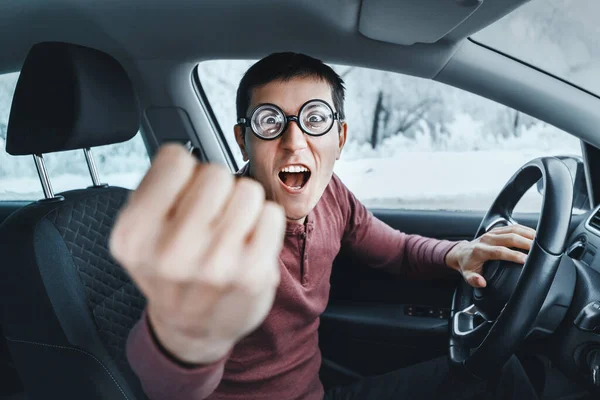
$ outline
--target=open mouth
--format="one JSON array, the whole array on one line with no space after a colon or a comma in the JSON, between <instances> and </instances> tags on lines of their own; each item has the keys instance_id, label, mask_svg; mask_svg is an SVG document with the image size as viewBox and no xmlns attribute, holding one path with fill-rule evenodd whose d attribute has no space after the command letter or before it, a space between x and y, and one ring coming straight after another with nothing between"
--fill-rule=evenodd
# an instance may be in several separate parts
<instances>
[{"instance_id":1,"label":"open mouth","mask_svg":"<svg viewBox=\"0 0 600 400\"><path fill-rule=\"evenodd\" d=\"M311 172L306 166L300 165L289 165L282 168L278 174L279 178L281 182L287 189L292 190L299 190L303 188L306 184L310 178Z\"/></svg>"}]
</instances>

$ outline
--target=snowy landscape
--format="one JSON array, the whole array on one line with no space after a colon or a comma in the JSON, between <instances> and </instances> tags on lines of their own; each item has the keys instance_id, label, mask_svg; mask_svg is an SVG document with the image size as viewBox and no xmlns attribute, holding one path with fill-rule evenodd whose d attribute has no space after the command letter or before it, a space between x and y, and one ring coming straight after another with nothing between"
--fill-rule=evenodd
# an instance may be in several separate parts
<instances>
[{"instance_id":1,"label":"snowy landscape","mask_svg":"<svg viewBox=\"0 0 600 400\"><path fill-rule=\"evenodd\" d=\"M377 71L351 66L333 65L334 69L343 77L347 87L345 112L348 125L348 141L334 170L360 200L370 207L419 209L486 210L505 183L520 166L535 157L551 155L581 155L580 142L571 135L536 119L483 98L434 81L383 71ZM574 3L566 0L543 1L543 7L538 0L478 34L474 38L508 53L531 58L530 62L550 62L551 72L600 93L600 80L589 78L600 73L600 35L595 22L583 17L588 7L599 8L594 1L582 0L565 12L561 9ZM4 140L11 98L18 74L0 75L0 200L42 198L41 188L31 157L11 157L4 152ZM200 63L199 76L220 125L241 166L241 156L234 140L232 127L235 122L235 92L240 79L253 60L223 60ZM135 189L150 164L140 135L126 143L94 149L102 181ZM82 151L45 156L55 192L91 184ZM518 211L539 211L542 197L532 188L518 206ZM577 12L581 14L583 23L573 27Z\"/></svg>"}]
</instances>

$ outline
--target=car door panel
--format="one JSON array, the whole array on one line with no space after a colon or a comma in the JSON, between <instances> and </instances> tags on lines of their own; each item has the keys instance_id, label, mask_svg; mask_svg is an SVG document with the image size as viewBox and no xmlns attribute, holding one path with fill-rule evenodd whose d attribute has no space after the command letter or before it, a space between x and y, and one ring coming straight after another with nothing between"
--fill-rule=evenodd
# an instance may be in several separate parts
<instances>
[{"instance_id":1,"label":"car door panel","mask_svg":"<svg viewBox=\"0 0 600 400\"><path fill-rule=\"evenodd\" d=\"M446 354L448 335L448 314L454 290L461 277L457 274L446 279L430 280L411 280L364 266L348 254L342 252L335 260L331 280L331 291L329 304L321 319L320 332L320 345L324 360L320 375L326 386L348 383L360 376L368 376L387 372ZM484 216L482 212L381 210L375 210L374 215L391 226L404 232L448 240L471 240ZM535 228L537 224L538 214L515 214L514 218L521 224ZM573 216L572 227L577 226L583 216Z\"/></svg>"}]
</instances>

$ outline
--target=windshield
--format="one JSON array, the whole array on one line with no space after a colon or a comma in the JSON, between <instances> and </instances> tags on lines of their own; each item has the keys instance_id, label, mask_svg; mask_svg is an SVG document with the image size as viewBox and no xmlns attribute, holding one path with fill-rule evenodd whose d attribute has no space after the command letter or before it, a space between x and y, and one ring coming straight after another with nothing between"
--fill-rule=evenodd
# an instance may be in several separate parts
<instances>
[{"instance_id":1,"label":"windshield","mask_svg":"<svg viewBox=\"0 0 600 400\"><path fill-rule=\"evenodd\" d=\"M600 14L600 2L596 0L533 0L471 37L472 39L523 61L572 83L595 94L600 96L600 25L598 21Z\"/></svg>"}]
</instances>

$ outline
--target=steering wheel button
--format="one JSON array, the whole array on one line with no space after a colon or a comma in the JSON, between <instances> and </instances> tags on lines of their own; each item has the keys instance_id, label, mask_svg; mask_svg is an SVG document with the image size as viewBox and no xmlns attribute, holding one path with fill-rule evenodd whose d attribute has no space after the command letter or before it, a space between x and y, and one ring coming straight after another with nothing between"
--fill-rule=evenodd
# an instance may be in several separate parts
<instances>
[{"instance_id":1,"label":"steering wheel button","mask_svg":"<svg viewBox=\"0 0 600 400\"><path fill-rule=\"evenodd\" d=\"M587 331L594 331L600 324L600 303L597 301L595 301L590 303L580 311L574 322L577 327L582 330Z\"/></svg>"},{"instance_id":2,"label":"steering wheel button","mask_svg":"<svg viewBox=\"0 0 600 400\"><path fill-rule=\"evenodd\" d=\"M586 247L583 241L579 240L573 244L568 248L566 252L569 257L575 260L580 260L584 254Z\"/></svg>"}]
</instances>

